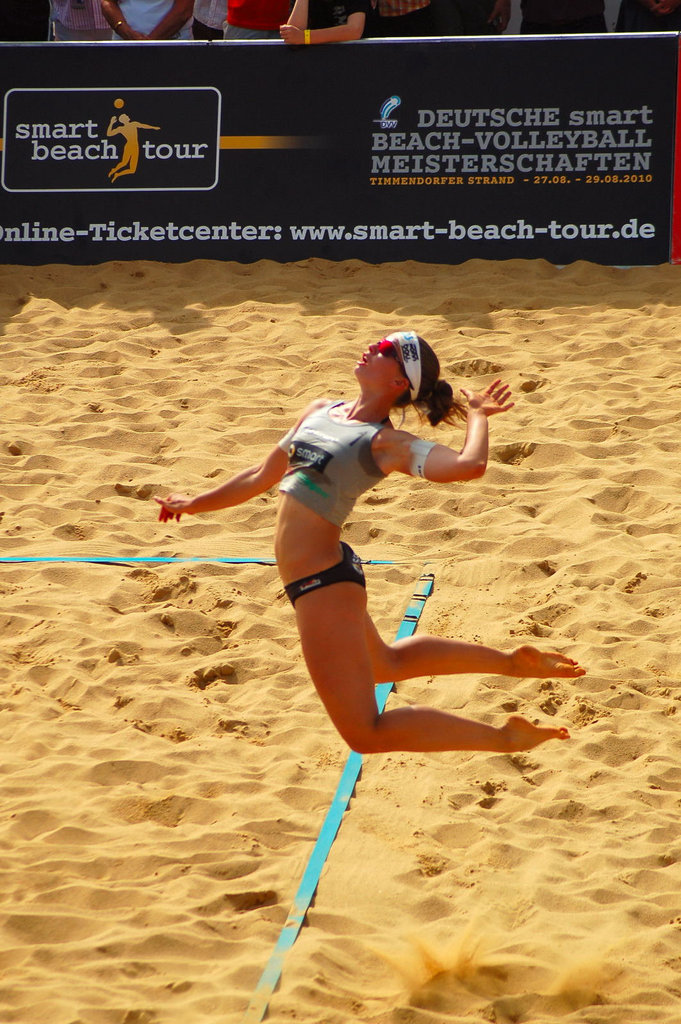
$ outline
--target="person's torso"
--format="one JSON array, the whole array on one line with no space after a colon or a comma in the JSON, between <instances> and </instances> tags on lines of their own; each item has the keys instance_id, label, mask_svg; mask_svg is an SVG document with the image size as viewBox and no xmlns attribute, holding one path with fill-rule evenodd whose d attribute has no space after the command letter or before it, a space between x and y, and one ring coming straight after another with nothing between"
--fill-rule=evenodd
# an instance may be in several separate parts
<instances>
[{"instance_id":1,"label":"person's torso","mask_svg":"<svg viewBox=\"0 0 681 1024\"><path fill-rule=\"evenodd\" d=\"M76 4L71 0L52 0L51 6L53 18L68 27L76 29L106 29L110 27L103 14L99 0L82 0Z\"/></svg>"},{"instance_id":2,"label":"person's torso","mask_svg":"<svg viewBox=\"0 0 681 1024\"><path fill-rule=\"evenodd\" d=\"M352 13L360 12L368 16L370 12L370 3L366 0L310 0L308 18L309 29L329 28L345 24Z\"/></svg>"},{"instance_id":3,"label":"person's torso","mask_svg":"<svg viewBox=\"0 0 681 1024\"><path fill-rule=\"evenodd\" d=\"M195 0L193 15L195 19L204 25L216 30L222 29L227 16L227 0Z\"/></svg>"},{"instance_id":4,"label":"person's torso","mask_svg":"<svg viewBox=\"0 0 681 1024\"><path fill-rule=\"evenodd\" d=\"M230 25L264 31L274 31L287 22L289 11L289 0L228 0L227 11L227 20Z\"/></svg>"},{"instance_id":5,"label":"person's torso","mask_svg":"<svg viewBox=\"0 0 681 1024\"><path fill-rule=\"evenodd\" d=\"M375 462L371 449L373 439L386 423L363 422L333 418L332 411L343 405L342 401L329 404L314 412L304 420L294 435L289 448L289 467L280 485L280 490L290 495L327 521L340 527L351 511L358 497L383 479L384 475Z\"/></svg>"},{"instance_id":6,"label":"person's torso","mask_svg":"<svg viewBox=\"0 0 681 1024\"><path fill-rule=\"evenodd\" d=\"M564 24L585 18L604 14L604 0L521 0L521 9L523 17L526 21L541 24Z\"/></svg>"},{"instance_id":7,"label":"person's torso","mask_svg":"<svg viewBox=\"0 0 681 1024\"><path fill-rule=\"evenodd\" d=\"M150 33L156 26L169 12L173 6L172 0L119 0L119 6L130 27L146 35ZM190 26L191 18L180 30L175 38L190 39L191 35Z\"/></svg>"}]
</instances>

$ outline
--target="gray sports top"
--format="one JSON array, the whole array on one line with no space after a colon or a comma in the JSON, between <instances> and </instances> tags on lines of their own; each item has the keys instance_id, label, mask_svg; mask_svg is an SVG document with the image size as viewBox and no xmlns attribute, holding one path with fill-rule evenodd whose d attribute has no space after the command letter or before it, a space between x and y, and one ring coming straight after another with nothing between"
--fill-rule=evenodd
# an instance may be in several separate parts
<instances>
[{"instance_id":1,"label":"gray sports top","mask_svg":"<svg viewBox=\"0 0 681 1024\"><path fill-rule=\"evenodd\" d=\"M341 406L344 402L331 402L306 417L294 433L288 449L289 467L280 484L279 490L290 495L326 520L340 527L350 513L358 497L385 477L375 462L371 450L372 439L385 423L349 421L345 422L333 419L329 414L331 409Z\"/></svg>"}]
</instances>

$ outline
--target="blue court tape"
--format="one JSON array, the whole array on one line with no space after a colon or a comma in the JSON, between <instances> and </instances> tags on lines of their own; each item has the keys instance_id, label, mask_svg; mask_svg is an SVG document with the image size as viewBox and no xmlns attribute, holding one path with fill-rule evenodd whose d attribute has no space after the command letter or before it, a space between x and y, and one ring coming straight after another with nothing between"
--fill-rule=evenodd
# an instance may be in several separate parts
<instances>
[{"instance_id":1,"label":"blue court tape","mask_svg":"<svg viewBox=\"0 0 681 1024\"><path fill-rule=\"evenodd\" d=\"M233 564L248 564L252 563L269 565L275 563L274 558L240 558L236 557L226 558L196 557L132 556L128 557L122 556L35 556L31 557L17 556L0 557L0 564L41 563L85 563L109 565L186 563L196 563L219 562Z\"/></svg>"},{"instance_id":2,"label":"blue court tape","mask_svg":"<svg viewBox=\"0 0 681 1024\"><path fill-rule=\"evenodd\" d=\"M270 959L262 974L243 1020L243 1024L259 1024L266 1015L270 999L275 990L281 976L285 955L293 945L301 929L318 885L322 870L339 829L343 815L348 806L356 785L362 765L362 755L351 751L335 794L308 862L292 906ZM410 604L407 608L395 638L397 640L413 635L417 627L425 602L434 589L434 574L424 573L419 579ZM379 714L383 712L394 683L388 682L376 686L376 697Z\"/></svg>"},{"instance_id":3,"label":"blue court tape","mask_svg":"<svg viewBox=\"0 0 681 1024\"><path fill-rule=\"evenodd\" d=\"M176 557L154 556L147 557L101 556L6 556L0 558L0 564L45 563L85 563L110 565L190 563L205 563L248 564L271 565L276 564L275 559L270 557ZM397 564L390 560L362 559L362 565L392 565Z\"/></svg>"}]
</instances>

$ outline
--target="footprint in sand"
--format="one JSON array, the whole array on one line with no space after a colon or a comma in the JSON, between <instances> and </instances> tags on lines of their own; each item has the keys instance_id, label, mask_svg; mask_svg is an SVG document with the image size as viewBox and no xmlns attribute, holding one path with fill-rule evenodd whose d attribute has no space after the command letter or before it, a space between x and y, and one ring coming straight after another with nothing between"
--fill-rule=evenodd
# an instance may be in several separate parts
<instances>
[{"instance_id":1,"label":"footprint in sand","mask_svg":"<svg viewBox=\"0 0 681 1024\"><path fill-rule=\"evenodd\" d=\"M533 454L537 447L535 443L531 442L516 442L510 444L493 448L491 452L491 457L495 461L511 465L517 465Z\"/></svg>"},{"instance_id":2,"label":"footprint in sand","mask_svg":"<svg viewBox=\"0 0 681 1024\"><path fill-rule=\"evenodd\" d=\"M504 367L481 358L468 359L455 363L448 367L448 371L452 376L475 377L483 376L493 374L499 374L504 372Z\"/></svg>"}]
</instances>

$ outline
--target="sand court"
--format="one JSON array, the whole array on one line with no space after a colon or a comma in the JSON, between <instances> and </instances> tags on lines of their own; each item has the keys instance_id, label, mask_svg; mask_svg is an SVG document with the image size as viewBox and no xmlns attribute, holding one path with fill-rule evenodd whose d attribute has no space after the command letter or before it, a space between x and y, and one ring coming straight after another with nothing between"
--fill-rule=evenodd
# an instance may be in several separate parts
<instances>
[{"instance_id":1,"label":"sand court","mask_svg":"<svg viewBox=\"0 0 681 1024\"><path fill-rule=\"evenodd\" d=\"M400 683L388 703L428 703L497 725L510 713L569 728L572 740L523 754L389 754L366 757L356 793L326 864L306 925L289 955L267 1019L315 1024L460 1024L471 1020L528 1024L677 1024L681 1010L680 676L681 390L681 268L616 269L580 263L562 269L537 262L372 265L314 260L291 264L113 262L96 266L0 267L0 378L4 400L0 468L0 557L111 558L113 564L72 561L0 563L0 728L4 747L0 773L0 1019L8 1024L219 1024L240 1022L284 922L347 757L306 676L291 611L271 559L276 496L273 492L229 511L159 525L152 496L174 489L200 491L264 456L313 397L353 395L352 365L369 339L412 326L432 344L452 385L478 387L501 375L513 389L516 408L491 422L491 464L481 481L440 487L394 475L358 503L343 535L367 564L369 607L384 637L392 638L424 566L436 576L418 630L509 648L527 642L577 658L588 670L584 679L513 680L490 676L438 677ZM460 428L425 426L421 436L453 443ZM198 558L195 562L121 562L125 558Z\"/></svg>"}]
</instances>

